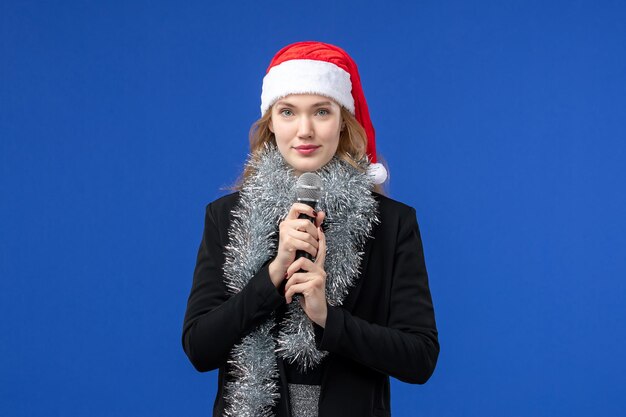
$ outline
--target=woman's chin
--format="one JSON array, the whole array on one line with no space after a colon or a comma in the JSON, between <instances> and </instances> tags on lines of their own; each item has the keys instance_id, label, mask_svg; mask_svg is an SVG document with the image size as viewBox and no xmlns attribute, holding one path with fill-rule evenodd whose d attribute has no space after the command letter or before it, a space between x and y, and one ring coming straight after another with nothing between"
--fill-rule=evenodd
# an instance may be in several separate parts
<instances>
[{"instance_id":1,"label":"woman's chin","mask_svg":"<svg viewBox=\"0 0 626 417\"><path fill-rule=\"evenodd\" d=\"M317 158L308 158L305 160L297 160L287 161L292 168L293 168L295 172L299 173L310 172L314 172L318 170L328 163L330 161L323 161Z\"/></svg>"},{"instance_id":2,"label":"woman's chin","mask_svg":"<svg viewBox=\"0 0 626 417\"><path fill-rule=\"evenodd\" d=\"M322 166L317 165L315 166L308 167L294 168L294 170L298 176L299 175L306 172L314 172L320 169Z\"/></svg>"}]
</instances>

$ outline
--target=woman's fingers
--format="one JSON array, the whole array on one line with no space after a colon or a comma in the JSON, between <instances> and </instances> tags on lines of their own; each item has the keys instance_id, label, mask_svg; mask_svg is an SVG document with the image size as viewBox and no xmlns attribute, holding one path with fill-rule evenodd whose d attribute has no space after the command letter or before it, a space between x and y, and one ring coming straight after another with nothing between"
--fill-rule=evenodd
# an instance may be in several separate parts
<instances>
[{"instance_id":1,"label":"woman's fingers","mask_svg":"<svg viewBox=\"0 0 626 417\"><path fill-rule=\"evenodd\" d=\"M278 250L283 249L289 252L294 252L297 250L303 250L315 257L317 255L319 231L310 220L304 219L292 219L281 222L279 229L281 240Z\"/></svg>"},{"instance_id":2,"label":"woman's fingers","mask_svg":"<svg viewBox=\"0 0 626 417\"><path fill-rule=\"evenodd\" d=\"M294 219L290 220L286 220L280 223L279 229L280 233L286 234L290 231L297 231L307 233L314 239L317 240L318 238L318 232L316 227L311 221L304 219Z\"/></svg>"},{"instance_id":3,"label":"woman's fingers","mask_svg":"<svg viewBox=\"0 0 626 417\"><path fill-rule=\"evenodd\" d=\"M320 226L318 230L319 241L318 242L317 255L315 260L315 264L321 266L322 270L324 267L326 255L326 241L325 234Z\"/></svg>"},{"instance_id":4,"label":"woman's fingers","mask_svg":"<svg viewBox=\"0 0 626 417\"><path fill-rule=\"evenodd\" d=\"M285 286L285 291L288 291L292 286L301 284L312 280L316 278L317 276L313 274L309 273L297 273L292 276L288 278Z\"/></svg>"},{"instance_id":5,"label":"woman's fingers","mask_svg":"<svg viewBox=\"0 0 626 417\"><path fill-rule=\"evenodd\" d=\"M319 276L311 274L296 274L289 280L287 282L285 289L285 294L286 302L290 303L296 294L301 294L306 297L311 292L317 290L323 292L325 287L323 280Z\"/></svg>"},{"instance_id":6,"label":"woman's fingers","mask_svg":"<svg viewBox=\"0 0 626 417\"><path fill-rule=\"evenodd\" d=\"M307 220L292 220L290 221L285 221L283 225L284 230L288 232L293 231L301 232L310 235L311 239L317 241L319 237L318 235L318 231L314 224Z\"/></svg>"},{"instance_id":7,"label":"woman's fingers","mask_svg":"<svg viewBox=\"0 0 626 417\"><path fill-rule=\"evenodd\" d=\"M310 260L306 258L302 257L295 260L287 269L287 278L289 278L297 272L302 270L308 272L314 272L317 268L315 264Z\"/></svg>"},{"instance_id":8,"label":"woman's fingers","mask_svg":"<svg viewBox=\"0 0 626 417\"><path fill-rule=\"evenodd\" d=\"M290 288L285 290L285 295L286 303L288 304L292 302L293 298L296 294L303 294L304 292L307 288L306 283L301 283L299 284L290 286Z\"/></svg>"},{"instance_id":9,"label":"woman's fingers","mask_svg":"<svg viewBox=\"0 0 626 417\"><path fill-rule=\"evenodd\" d=\"M303 288L302 285L306 285L304 289L317 288L324 290L325 286L326 272L320 266L305 258L299 258L291 264L287 271L285 290L285 297L287 298L287 302L289 303L294 294L303 292ZM292 287L296 287L295 291Z\"/></svg>"},{"instance_id":10,"label":"woman's fingers","mask_svg":"<svg viewBox=\"0 0 626 417\"><path fill-rule=\"evenodd\" d=\"M311 254L314 258L317 254L319 242L308 234L304 232L295 231L291 231L287 233L289 236L286 241L286 245L290 251L301 250L305 251Z\"/></svg>"},{"instance_id":11,"label":"woman's fingers","mask_svg":"<svg viewBox=\"0 0 626 417\"><path fill-rule=\"evenodd\" d=\"M324 212L315 213L312 208L305 204L298 203L294 203L291 208L286 218L280 222L279 229L279 239L277 255L272 262L272 281L278 285L282 280L285 273L290 265L294 263L296 255L296 251L300 250L310 254L312 258L319 259L320 235L320 226L326 217ZM297 217L304 213L308 216L314 216L316 221L312 223L310 219L301 219ZM323 261L325 257L324 255L321 260L315 263L323 266ZM291 271L291 275L300 269L301 268Z\"/></svg>"},{"instance_id":12,"label":"woman's fingers","mask_svg":"<svg viewBox=\"0 0 626 417\"><path fill-rule=\"evenodd\" d=\"M321 211L317 212L317 215L315 219L315 227L317 228L321 226L326 216L325 212Z\"/></svg>"},{"instance_id":13,"label":"woman's fingers","mask_svg":"<svg viewBox=\"0 0 626 417\"><path fill-rule=\"evenodd\" d=\"M300 214L305 214L311 218L315 218L315 213L314 209L307 205L302 203L294 203L291 207L285 219L298 219Z\"/></svg>"}]
</instances>

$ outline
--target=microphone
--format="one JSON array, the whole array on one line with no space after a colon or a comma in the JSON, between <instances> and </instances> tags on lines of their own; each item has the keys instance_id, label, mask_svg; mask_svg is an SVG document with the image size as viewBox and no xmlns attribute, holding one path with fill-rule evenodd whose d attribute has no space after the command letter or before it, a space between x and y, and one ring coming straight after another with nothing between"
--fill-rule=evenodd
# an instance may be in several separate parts
<instances>
[{"instance_id":1,"label":"microphone","mask_svg":"<svg viewBox=\"0 0 626 417\"><path fill-rule=\"evenodd\" d=\"M317 211L317 206L321 199L323 189L321 177L314 173L307 172L300 175L296 184L296 198L297 202L309 205L312 208ZM295 260L304 257L310 260L313 260L312 255L305 251L301 250L297 250ZM300 220L308 218L312 223L315 223L315 219L303 213L299 215Z\"/></svg>"},{"instance_id":2,"label":"microphone","mask_svg":"<svg viewBox=\"0 0 626 417\"><path fill-rule=\"evenodd\" d=\"M299 176L296 185L296 201L300 203L306 204L316 210L317 204L320 202L323 188L321 177L314 173L304 173ZM312 255L305 251L297 249L294 261L302 257L313 260ZM299 214L300 219L308 219L315 224L315 219L303 213ZM283 280L279 288L280 291L283 295L285 292L286 280ZM306 272L301 269L297 272Z\"/></svg>"}]
</instances>

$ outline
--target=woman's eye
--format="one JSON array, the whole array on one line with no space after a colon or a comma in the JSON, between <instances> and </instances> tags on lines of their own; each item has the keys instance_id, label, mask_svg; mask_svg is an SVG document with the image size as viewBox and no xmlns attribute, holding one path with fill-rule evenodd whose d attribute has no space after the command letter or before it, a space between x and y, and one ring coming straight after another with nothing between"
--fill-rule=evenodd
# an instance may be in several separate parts
<instances>
[{"instance_id":1,"label":"woman's eye","mask_svg":"<svg viewBox=\"0 0 626 417\"><path fill-rule=\"evenodd\" d=\"M326 109L321 109L317 112L322 116L325 116L330 114L330 112Z\"/></svg>"},{"instance_id":2,"label":"woman's eye","mask_svg":"<svg viewBox=\"0 0 626 417\"><path fill-rule=\"evenodd\" d=\"M287 109L282 109L280 113L285 116L291 116L293 113L292 114L291 110Z\"/></svg>"}]
</instances>

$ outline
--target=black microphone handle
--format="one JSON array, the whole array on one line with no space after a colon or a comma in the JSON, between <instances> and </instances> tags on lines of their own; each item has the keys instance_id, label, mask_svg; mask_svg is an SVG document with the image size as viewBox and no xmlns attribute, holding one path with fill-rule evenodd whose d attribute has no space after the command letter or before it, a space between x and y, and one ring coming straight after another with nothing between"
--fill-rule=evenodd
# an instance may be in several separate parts
<instances>
[{"instance_id":1,"label":"black microphone handle","mask_svg":"<svg viewBox=\"0 0 626 417\"><path fill-rule=\"evenodd\" d=\"M313 261L313 256L309 253L303 250L297 250L296 253L295 259L294 261L302 257L306 258ZM315 210L318 202L314 201L299 200L298 202L307 205ZM315 225L315 218L308 216L307 214L301 213L298 218L301 219L309 219ZM306 272L301 269L297 272Z\"/></svg>"},{"instance_id":2,"label":"black microphone handle","mask_svg":"<svg viewBox=\"0 0 626 417\"><path fill-rule=\"evenodd\" d=\"M303 250L297 250L296 255L294 261L302 257L304 257L310 260L313 260L313 256L309 253ZM315 225L315 218L308 216L307 214L301 213L298 218L301 219L309 219ZM315 210L316 208L316 202L310 201L298 201L301 203L308 205ZM285 290L286 280L283 280L280 286L281 291L283 294ZM305 270L301 269L297 272L306 272Z\"/></svg>"},{"instance_id":3,"label":"black microphone handle","mask_svg":"<svg viewBox=\"0 0 626 417\"><path fill-rule=\"evenodd\" d=\"M297 250L296 253L295 260L296 260L302 257L309 259L309 260L313 261L313 257L310 253L303 250ZM309 219L314 225L315 223L315 218L308 216L307 214L301 213L298 218L301 219ZM309 205L309 206L315 210L316 208L316 202L306 201L301 201L301 203ZM301 269L297 272L306 272L305 270Z\"/></svg>"}]
</instances>

